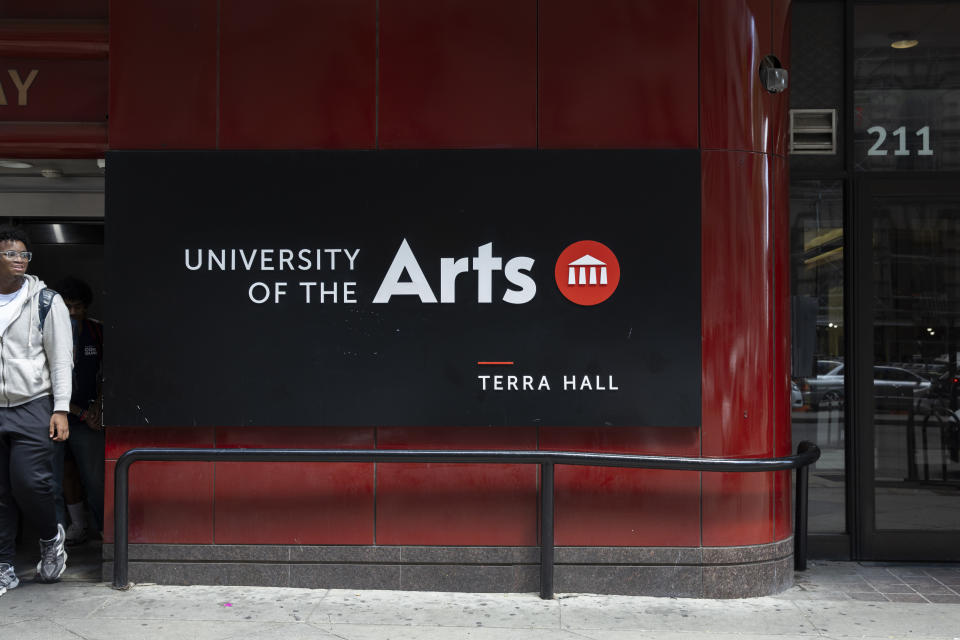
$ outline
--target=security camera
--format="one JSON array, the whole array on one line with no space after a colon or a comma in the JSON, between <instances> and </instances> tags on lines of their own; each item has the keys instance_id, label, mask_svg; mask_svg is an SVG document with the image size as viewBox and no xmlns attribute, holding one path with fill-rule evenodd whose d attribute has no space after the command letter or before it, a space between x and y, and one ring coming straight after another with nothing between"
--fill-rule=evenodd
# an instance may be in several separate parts
<instances>
[{"instance_id":1,"label":"security camera","mask_svg":"<svg viewBox=\"0 0 960 640\"><path fill-rule=\"evenodd\" d=\"M761 62L759 69L759 75L764 88L771 93L780 93L784 91L788 88L788 71L783 67L778 59L774 56L768 54Z\"/></svg>"}]
</instances>

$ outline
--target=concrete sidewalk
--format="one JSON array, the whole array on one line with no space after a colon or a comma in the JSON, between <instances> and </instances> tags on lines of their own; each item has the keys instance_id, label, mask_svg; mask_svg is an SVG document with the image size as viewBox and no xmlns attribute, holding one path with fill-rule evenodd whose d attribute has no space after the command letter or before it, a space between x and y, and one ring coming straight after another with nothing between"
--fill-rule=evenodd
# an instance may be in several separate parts
<instances>
[{"instance_id":1,"label":"concrete sidewalk","mask_svg":"<svg viewBox=\"0 0 960 640\"><path fill-rule=\"evenodd\" d=\"M779 596L740 600L711 600L560 594L556 600L544 601L534 594L484 594L235 587L137 585L123 593L101 583L69 581L47 586L26 581L0 599L0 638L15 640L75 638L114 640L160 639L332 639L476 639L609 640L655 638L670 640L737 640L839 638L960 640L960 568L955 565L921 566L865 566L853 563L814 563L806 574L798 574L796 586ZM907 602L891 601L889 596L910 596Z\"/></svg>"}]
</instances>

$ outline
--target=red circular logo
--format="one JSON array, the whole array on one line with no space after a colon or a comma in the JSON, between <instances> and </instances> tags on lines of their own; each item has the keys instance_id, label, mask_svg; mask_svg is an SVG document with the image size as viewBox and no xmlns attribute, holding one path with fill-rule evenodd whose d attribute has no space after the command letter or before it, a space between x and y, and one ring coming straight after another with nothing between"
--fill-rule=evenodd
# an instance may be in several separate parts
<instances>
[{"instance_id":1,"label":"red circular logo","mask_svg":"<svg viewBox=\"0 0 960 640\"><path fill-rule=\"evenodd\" d=\"M612 251L602 243L587 240L574 243L565 249L559 257L555 267L555 279L560 292L569 300L580 305L589 306L598 304L608 299L617 288L620 277L620 269L618 260Z\"/></svg>"}]
</instances>

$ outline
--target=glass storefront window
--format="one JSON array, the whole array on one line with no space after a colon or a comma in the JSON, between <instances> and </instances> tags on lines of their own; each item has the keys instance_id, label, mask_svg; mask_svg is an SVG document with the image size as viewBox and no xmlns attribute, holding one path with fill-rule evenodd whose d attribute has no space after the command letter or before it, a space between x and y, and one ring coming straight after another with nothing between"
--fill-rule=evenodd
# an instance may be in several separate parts
<instances>
[{"instance_id":1,"label":"glass storefront window","mask_svg":"<svg viewBox=\"0 0 960 640\"><path fill-rule=\"evenodd\" d=\"M878 530L959 530L960 524L960 413L958 409L958 364L960 345L960 204L956 198L913 193L908 196L894 194L871 198L873 226L874 334L873 372L874 376L874 476L876 503L876 526Z\"/></svg>"},{"instance_id":2,"label":"glass storefront window","mask_svg":"<svg viewBox=\"0 0 960 640\"><path fill-rule=\"evenodd\" d=\"M794 445L805 439L816 442L822 450L822 457L811 471L809 531L816 533L836 533L845 531L844 388L844 364L843 194L841 181L795 180L791 186L790 210L791 224L791 289L793 297L794 350L792 426Z\"/></svg>"}]
</instances>

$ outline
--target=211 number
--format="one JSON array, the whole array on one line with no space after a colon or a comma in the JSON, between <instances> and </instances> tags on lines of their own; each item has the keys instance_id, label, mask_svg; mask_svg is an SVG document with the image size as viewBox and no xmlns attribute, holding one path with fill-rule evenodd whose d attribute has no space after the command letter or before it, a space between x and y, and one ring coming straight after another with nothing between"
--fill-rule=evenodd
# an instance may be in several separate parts
<instances>
[{"instance_id":1,"label":"211 number","mask_svg":"<svg viewBox=\"0 0 960 640\"><path fill-rule=\"evenodd\" d=\"M888 150L879 148L884 144L888 133L884 127L874 126L866 130L869 134L877 136L877 140L867 152L867 156L887 156ZM930 147L930 126L924 126L915 132L915 135L922 138L921 150L917 151L917 155L922 156L930 156L935 154ZM892 132L893 136L898 139L898 146L894 153L895 156L908 156L911 152L907 149L906 140L906 126L901 126Z\"/></svg>"}]
</instances>

